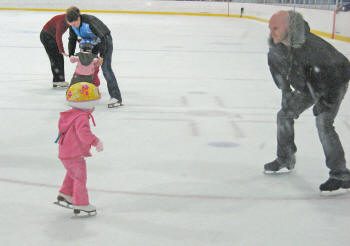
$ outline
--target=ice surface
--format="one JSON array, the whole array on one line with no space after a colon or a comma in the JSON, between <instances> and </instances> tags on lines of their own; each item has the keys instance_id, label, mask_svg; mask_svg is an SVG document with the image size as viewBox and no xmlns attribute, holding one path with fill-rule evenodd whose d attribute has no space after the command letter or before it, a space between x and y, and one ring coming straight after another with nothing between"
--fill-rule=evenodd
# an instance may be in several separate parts
<instances>
[{"instance_id":1,"label":"ice surface","mask_svg":"<svg viewBox=\"0 0 350 246\"><path fill-rule=\"evenodd\" d=\"M56 135L59 112L68 109L64 104L64 90L51 89L51 74L48 59L39 39L40 30L47 20L57 13L33 12L11 12L1 11L0 51L2 59L0 69L0 109L1 113L0 142L0 203L2 210L0 214L0 245L161 245L253 245L349 245L350 209L350 194L330 197L321 197L317 188L328 176L313 117L310 110L304 113L295 124L298 149L296 170L288 175L267 176L262 173L264 163L275 158L276 132L276 113L279 107L280 95L269 73L267 65L267 43L268 29L266 24L248 20L202 17L97 14L111 28L114 41L113 69L116 73L125 104L121 109L107 109L108 95L106 83L100 73L103 100L94 113L97 127L92 129L104 142L105 150L88 159L88 185L91 203L97 206L98 216L87 219L72 220L72 211L52 205L64 176L64 169L57 157ZM349 101L347 95L336 121L336 128L341 137L348 159L350 143ZM350 58L350 44L330 41L341 51ZM70 80L75 66L66 60L66 79ZM67 34L63 40L67 49Z\"/></svg>"}]
</instances>

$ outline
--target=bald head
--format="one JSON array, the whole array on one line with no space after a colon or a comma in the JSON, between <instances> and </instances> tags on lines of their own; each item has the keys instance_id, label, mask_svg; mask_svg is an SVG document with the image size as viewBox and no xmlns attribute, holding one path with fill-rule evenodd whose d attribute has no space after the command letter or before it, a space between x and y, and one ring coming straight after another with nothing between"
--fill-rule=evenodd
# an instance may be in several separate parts
<instances>
[{"instance_id":1,"label":"bald head","mask_svg":"<svg viewBox=\"0 0 350 246\"><path fill-rule=\"evenodd\" d=\"M287 11L280 11L272 15L272 16L269 21L269 25L270 33L272 39L275 44L285 41L285 40L287 36L288 27L289 19L289 15Z\"/></svg>"}]
</instances>

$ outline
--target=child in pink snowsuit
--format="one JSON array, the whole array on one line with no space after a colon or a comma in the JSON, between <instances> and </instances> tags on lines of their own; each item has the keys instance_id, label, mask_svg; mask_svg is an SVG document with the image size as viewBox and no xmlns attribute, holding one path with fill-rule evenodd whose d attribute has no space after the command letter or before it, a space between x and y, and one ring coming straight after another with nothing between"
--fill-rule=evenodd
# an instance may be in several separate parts
<instances>
[{"instance_id":1,"label":"child in pink snowsuit","mask_svg":"<svg viewBox=\"0 0 350 246\"><path fill-rule=\"evenodd\" d=\"M92 52L93 45L89 43L85 43L80 45L80 47L81 51L73 56L70 57L71 64L72 63L77 63L76 69L71 81L70 85L72 85L78 82L87 82L92 83L96 86L98 87L100 85L100 81L98 77L99 67L102 63L102 58L101 58L94 54Z\"/></svg>"},{"instance_id":2,"label":"child in pink snowsuit","mask_svg":"<svg viewBox=\"0 0 350 246\"><path fill-rule=\"evenodd\" d=\"M59 152L58 157L62 162L66 170L66 174L57 199L73 205L73 207L86 212L96 211L95 207L89 203L89 199L86 186L87 176L85 157L91 156L90 149L93 145L98 152L103 150L103 143L91 132L90 128L89 119L95 124L92 114L94 106L100 97L97 87L89 83L76 83L68 88L66 95L68 104L73 108L60 113L60 117L58 125L59 129Z\"/></svg>"}]
</instances>

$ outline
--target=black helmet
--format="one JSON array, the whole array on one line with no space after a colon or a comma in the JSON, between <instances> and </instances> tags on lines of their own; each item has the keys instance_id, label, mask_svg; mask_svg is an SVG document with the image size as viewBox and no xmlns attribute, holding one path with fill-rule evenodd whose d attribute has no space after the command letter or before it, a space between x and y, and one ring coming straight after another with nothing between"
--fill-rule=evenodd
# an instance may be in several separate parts
<instances>
[{"instance_id":1,"label":"black helmet","mask_svg":"<svg viewBox=\"0 0 350 246\"><path fill-rule=\"evenodd\" d=\"M85 52L91 52L94 46L89 42L80 42L79 46L82 51Z\"/></svg>"}]
</instances>

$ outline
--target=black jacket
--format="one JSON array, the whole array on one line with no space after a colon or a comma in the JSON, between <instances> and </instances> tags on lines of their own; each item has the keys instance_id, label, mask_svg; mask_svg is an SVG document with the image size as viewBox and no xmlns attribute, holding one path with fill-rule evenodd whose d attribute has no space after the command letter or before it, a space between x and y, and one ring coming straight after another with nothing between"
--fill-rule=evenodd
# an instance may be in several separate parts
<instances>
[{"instance_id":1,"label":"black jacket","mask_svg":"<svg viewBox=\"0 0 350 246\"><path fill-rule=\"evenodd\" d=\"M85 23L89 24L91 30L95 35L101 39L101 43L98 46L98 51L100 54L103 58L107 47L106 46L106 36L110 34L110 31L106 25L100 20L96 17L91 15L83 14L79 16L81 17L81 23ZM69 42L68 44L69 56L74 55L76 46L77 38L78 38L71 26L69 29Z\"/></svg>"},{"instance_id":2,"label":"black jacket","mask_svg":"<svg viewBox=\"0 0 350 246\"><path fill-rule=\"evenodd\" d=\"M317 36L311 33L308 23L304 21L301 16L292 16L289 26L289 33L287 39L290 45L287 46L281 43L275 45L270 37L269 44L270 46L268 56L268 62L273 79L277 86L283 91L291 91L291 85L294 89L303 93L310 93L306 81L310 83L317 97L322 97L327 98L332 97L332 92L336 91L334 89L350 80L350 64L349 60L329 43Z\"/></svg>"}]
</instances>

